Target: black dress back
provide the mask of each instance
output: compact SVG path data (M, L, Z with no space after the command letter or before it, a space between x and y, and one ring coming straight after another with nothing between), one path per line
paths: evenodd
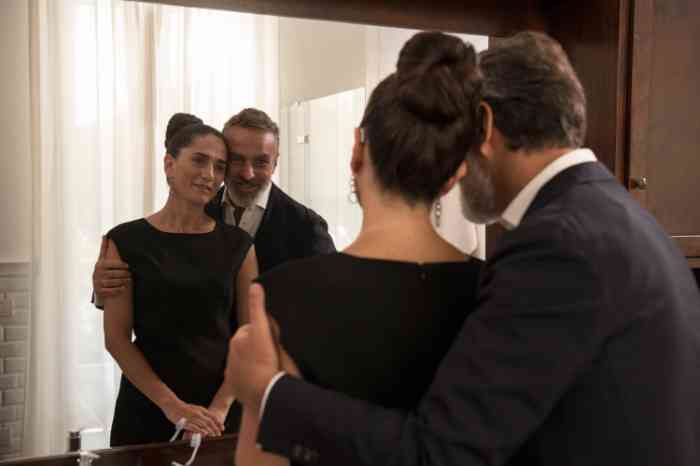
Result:
M118 225L106 235L114 241L122 259L129 264L133 286L133 324L135 343L160 379L183 401L207 407L222 383L231 332L231 320L235 318L235 292L234 281L252 242L248 234L237 228L219 222L211 233L195 234L168 233L158 230L144 219ZM123 375L117 401L111 436L111 446L167 441L175 429L159 408L146 397Z
M396 261L360 258L342 253L337 253L284 264L259 278L265 289L267 309L280 326L282 344L299 366L304 378L318 385L390 408L409 409L415 406L426 391L440 362L474 306L481 261L474 259L469 261L421 264Z

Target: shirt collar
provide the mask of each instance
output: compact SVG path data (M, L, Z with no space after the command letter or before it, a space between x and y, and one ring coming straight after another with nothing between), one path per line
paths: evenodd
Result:
M574 150L563 155L550 163L525 186L511 202L501 215L500 222L506 229L513 229L519 226L526 212L540 190L554 177L566 169L579 164L593 162L597 160L593 152L588 149L582 148Z
M270 194L272 185L272 181L270 181L266 187L257 194L253 203L262 209L266 209ZM229 200L228 188L225 184L221 203L222 205L231 204ZM231 191L230 195L236 203L237 201L235 192Z

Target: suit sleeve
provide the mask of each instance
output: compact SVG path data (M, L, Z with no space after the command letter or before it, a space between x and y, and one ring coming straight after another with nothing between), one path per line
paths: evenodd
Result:
M558 401L596 357L607 332L602 326L600 316L604 308L604 297L594 269L575 247L577 243L552 225L531 228L521 225L518 232L504 239L499 250L485 268L476 311L466 322L438 370L432 385L418 407L410 413L388 410L285 376L271 390L263 416L258 440L264 449L287 456L294 461L310 464L319 459L330 464L349 464L418 466L437 465L503 465L541 424Z
M337 252L334 243L328 231L328 226L326 221L319 215L310 209L307 210L308 233L305 237L306 241L304 247L305 251L303 257L312 257L318 255L327 254Z

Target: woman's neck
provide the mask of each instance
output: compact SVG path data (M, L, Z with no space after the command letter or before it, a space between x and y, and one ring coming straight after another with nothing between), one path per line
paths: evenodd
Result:
M182 233L199 233L211 231L216 222L206 214L202 205L191 203L178 198L171 192L164 207L159 211L148 217L149 221L155 225L160 229L167 232Z
M363 222L358 238L344 251L350 254L366 257L418 262L456 261L467 258L463 253L443 239L437 232L430 221L430 209L428 205L422 204L411 205L397 196L384 195L363 203Z

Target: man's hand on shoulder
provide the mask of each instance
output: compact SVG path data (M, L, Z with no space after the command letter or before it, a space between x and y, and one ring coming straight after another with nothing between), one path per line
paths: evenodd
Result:
M128 264L123 261L109 258L109 240L103 236L99 256L94 268L92 279L93 281L93 288L96 296L100 301L107 297L116 296L125 290L131 279L131 275Z
M280 370L280 363L278 350L273 337L269 320L265 308L263 288L258 284L253 284L250 289L249 296L249 309L250 323L240 327L230 341L228 360L225 376L225 383L229 385L238 400L243 404L259 411L263 395L270 381Z

